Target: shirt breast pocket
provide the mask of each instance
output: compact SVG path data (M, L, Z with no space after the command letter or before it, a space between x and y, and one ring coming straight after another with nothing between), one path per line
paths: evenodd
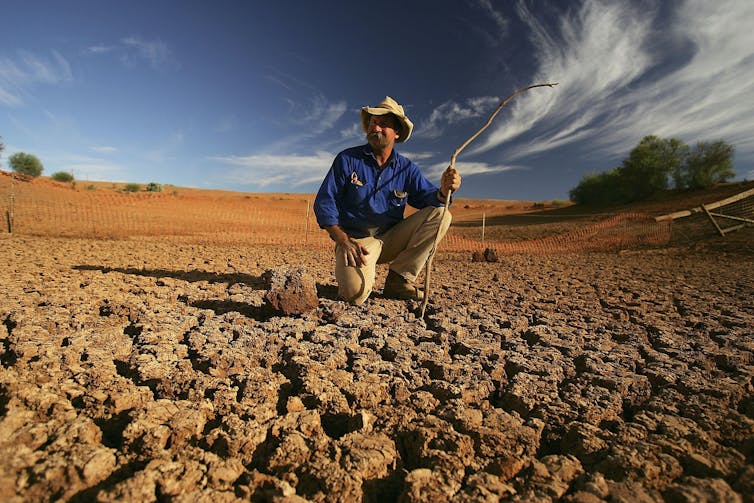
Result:
M391 206L403 206L407 199L409 193L395 189L391 193L390 200Z

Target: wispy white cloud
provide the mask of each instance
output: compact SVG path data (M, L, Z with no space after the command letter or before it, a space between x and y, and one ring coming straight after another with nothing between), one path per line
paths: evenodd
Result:
M495 9L491 0L477 0L477 5L483 9L496 25L500 37L507 35L509 28L509 20L502 14Z
M2 83L0 83L0 105L13 107L21 105L23 102L19 96L15 93L13 93L9 90L4 89Z
M289 93L294 93L298 95L313 94L321 94L316 87L309 82L275 67L277 68L269 68L266 73L261 76ZM297 57L291 54L291 57L295 58Z
M560 136L557 140L540 141L522 148L519 155L552 148L593 135L596 131L589 131L597 120L604 120L604 115L613 111L616 99L628 85L633 83L650 66L651 58L641 47L651 32L652 16L645 10L639 11L626 2L599 3L587 0L576 15L563 17L559 33L550 33L523 4L519 4L519 15L529 25L533 43L538 50L539 69L533 83L560 81L559 87L534 89L518 97L509 104L505 123L492 126L475 151L481 152L498 146L538 127L534 132L546 133L545 138Z
M692 141L721 138L736 145L738 155L754 156L754 117L747 106L754 92L754 4L745 0L718 2L690 0L681 3L668 19L670 25L661 32L655 28L661 12L640 4L587 0L575 15L563 16L558 32L547 32L523 3L519 4L520 17L531 27L532 41L537 49L538 69L533 81L559 81L561 86L534 90L518 97L510 106L509 116L503 124L493 126L473 152L482 152L503 146L525 134L531 139L508 151L506 157L512 160L569 145L577 145L595 156L620 156L626 154L644 135L653 134Z
M232 170L222 173L228 182L261 189L277 184L284 184L292 187L296 187L321 181L331 164L334 156L331 152L320 151L310 156L298 155L272 155L226 156L210 157L209 160L235 166Z
M494 3L490 0L476 0L469 3L483 12L485 17L489 19L492 23L480 23L475 19L458 19L465 27L465 32L475 34L480 37L487 46L494 47L498 47L504 43L506 37L509 33L510 21L505 15L495 9Z
M281 185L295 188L320 182L331 165L336 149L328 151L333 144L341 145L351 135L357 133L354 125L345 130L333 130L339 120L347 110L346 102L342 100L329 100L320 93L315 93L305 100L287 100L288 110L285 116L289 129L294 125L293 132L248 155L220 155L207 158L208 160L233 167L229 170L223 169L219 176L229 183L248 187L253 190L264 190L276 185ZM310 145L315 139L320 147L314 154L306 155L291 153L301 149L303 145Z
M23 69L21 71L29 81L53 84L64 82L68 82L72 80L72 74L70 66L67 60L58 52L53 50L49 58L41 56L25 51L20 51L20 57Z
M99 56L113 54L127 67L134 67L140 62L145 62L153 69L159 71L177 70L181 66L168 44L160 40L149 40L136 36L128 36L120 39L117 43L111 44L101 43L87 47L82 52L86 55Z
M85 54L104 54L116 50L118 46L110 45L99 44L85 48L82 52Z
M117 148L116 147L108 146L93 146L89 148L91 150L98 153L103 154L111 154L117 152Z
M226 133L235 130L238 126L238 119L234 116L225 116L220 118L216 124L213 129L215 133Z
M299 150L302 145L316 138L326 138L320 144L320 148L328 148L326 144L331 143L342 143L344 131L336 132L334 138L332 129L347 110L346 102L342 100L331 101L320 94L316 94L303 101L287 100L288 110L283 120L287 123L287 128L293 132L266 146L264 152L269 153L287 152Z
M455 165L456 169L465 176L480 174L484 174L499 173L513 170L526 169L520 166L492 164L484 162L479 162L457 161ZM428 166L426 170L428 178L439 182L441 175L447 168L449 163L438 163Z
M320 130L332 127L335 123L346 111L346 102L342 100L330 100L314 85L293 75L283 72L276 68L273 68L261 76L286 92L280 97L287 107L286 114L280 119L290 124L299 125L309 129L313 124Z
M402 155L410 159L415 162L424 160L429 159L436 158L436 153L430 152L422 152L404 151L400 145L397 147Z
M365 134L362 128L360 123L358 121L354 121L354 122L351 126L340 131L340 138L346 140L351 140L356 138L363 139Z
M19 51L13 56L0 56L0 106L8 106L13 107L23 105L24 99L30 92L30 88L37 84L55 85L67 83L73 81L73 74L69 63L59 52L52 50L49 55L36 54L26 51Z
M268 80L281 87L287 91L291 91L293 90L292 86L282 79L274 75L267 74L267 75L262 76L267 80Z
M166 70L175 69L180 66L169 47L165 42L158 40L145 40L139 37L132 36L121 39L121 43L127 48L132 50L125 53L125 62L129 63L133 60L135 52L136 57L147 61L154 70Z
M302 123L306 125L314 124L324 129L332 128L335 123L345 112L347 108L345 101L330 101L321 95L315 95L306 105L293 104L293 112L297 114Z
M479 97L467 99L464 103L457 103L453 101L448 101L443 103L434 109L426 121L417 126L415 134L417 137L428 138L437 138L443 135L446 128L455 123L465 120L479 117L491 113L499 102L499 98L493 97Z

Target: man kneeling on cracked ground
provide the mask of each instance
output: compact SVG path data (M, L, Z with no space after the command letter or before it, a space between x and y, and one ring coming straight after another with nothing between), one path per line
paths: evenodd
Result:
M443 174L440 189L427 180L416 164L394 150L394 145L409 140L413 127L402 106L389 96L375 107L362 107L361 124L366 134L367 144L347 149L337 155L316 196L314 210L319 226L326 230L335 244L336 265L335 272L340 298L355 304L362 304L373 291L377 264L388 263L389 269L383 292L386 298L413 300L423 300L424 292L413 284L431 253L436 237L443 238L451 223L451 213L444 208L446 196L460 187L462 179L455 169L448 168ZM418 211L405 219L404 212L407 203Z

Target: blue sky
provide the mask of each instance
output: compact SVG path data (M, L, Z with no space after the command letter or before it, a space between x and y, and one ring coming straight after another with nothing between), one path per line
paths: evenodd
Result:
M390 95L403 104L415 127L412 138L397 150L416 161L435 183L455 149L484 124L501 99L529 83L560 82L556 88L537 88L517 97L499 114L492 126L459 156L457 166L465 179L459 197L538 200L564 199L584 174L616 167L645 134L695 141L723 139L736 147L735 168L739 179L754 179L754 3L749 0L590 1L388 0L379 3L351 1L73 1L2 0L0 39L0 136L7 147L0 162L7 170L7 156L22 150L41 158L47 174L70 170L78 180L146 182L253 192L314 192L338 151L364 142L357 111Z

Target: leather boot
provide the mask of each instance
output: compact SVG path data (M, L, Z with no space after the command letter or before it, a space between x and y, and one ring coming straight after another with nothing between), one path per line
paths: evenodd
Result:
M414 300L421 301L424 297L424 292L416 287L409 281L396 272L389 270L383 291L383 296L387 298L405 300Z

